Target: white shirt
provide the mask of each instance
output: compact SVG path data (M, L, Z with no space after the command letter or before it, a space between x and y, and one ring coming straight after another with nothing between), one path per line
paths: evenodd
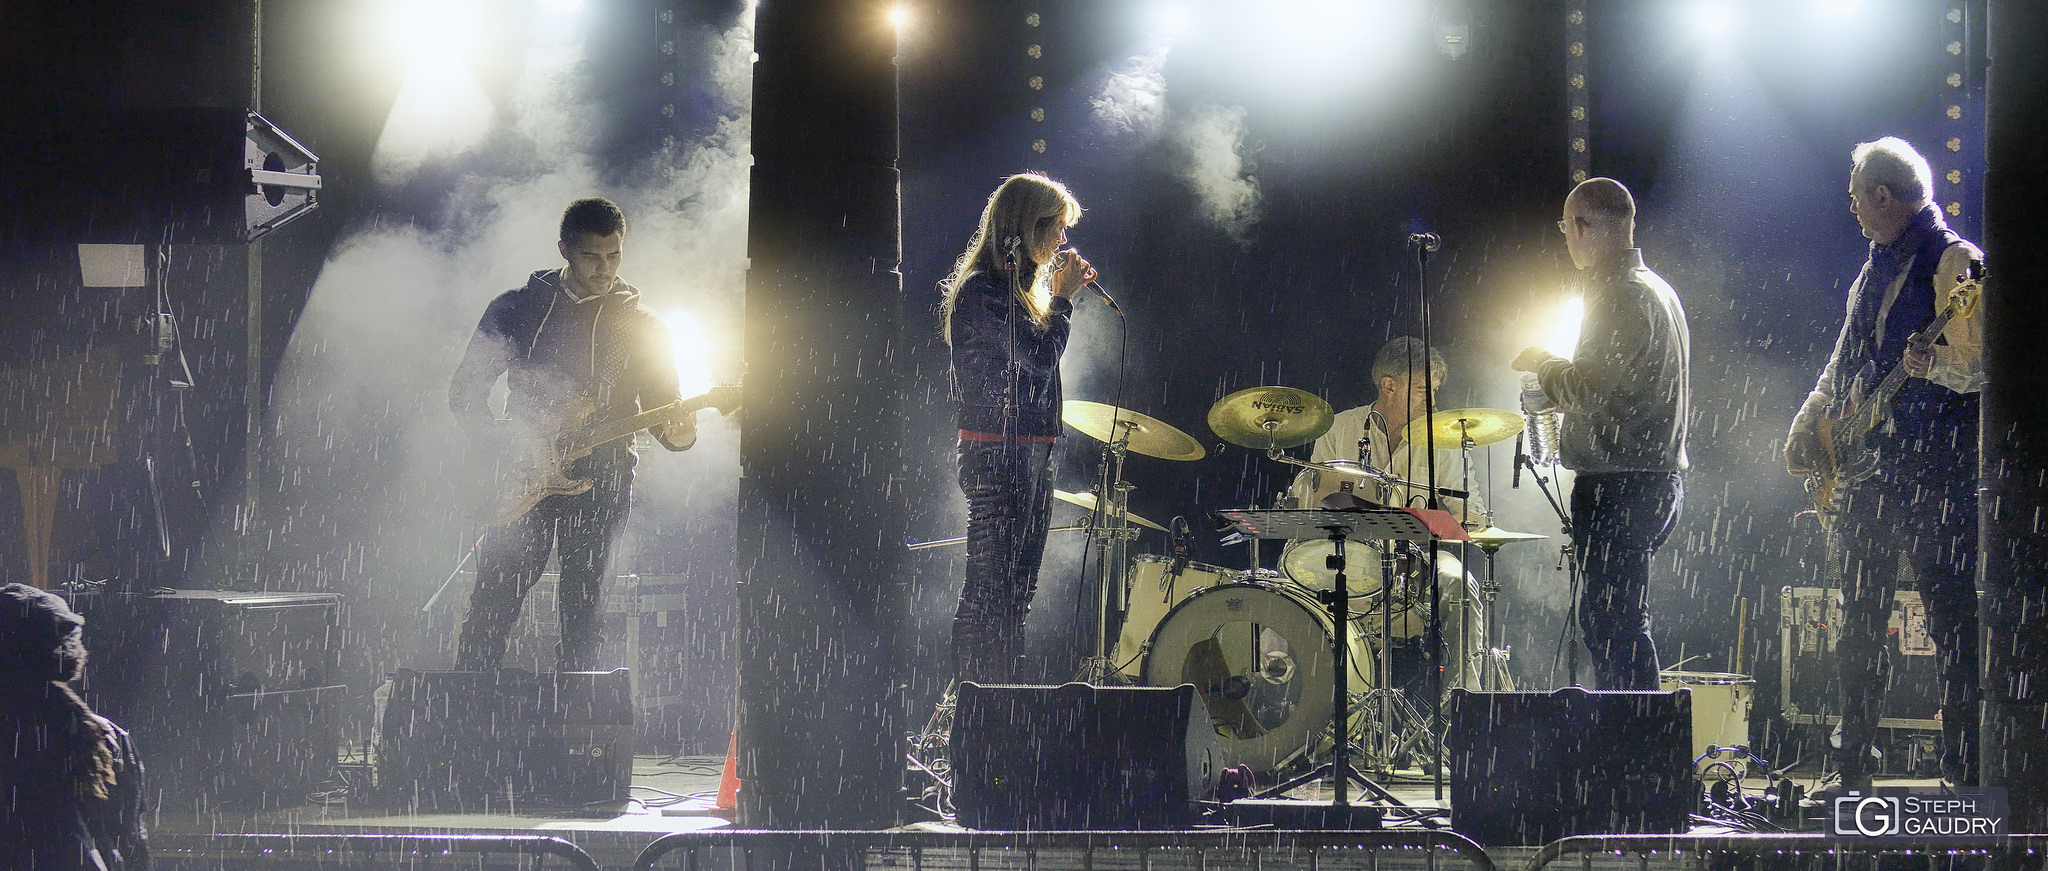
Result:
M1380 416L1372 414L1372 406L1362 406L1337 413L1331 429L1314 443L1310 459L1314 462L1341 460L1355 462L1359 460L1358 442L1362 437L1368 439L1368 461L1374 467L1408 481L1426 482L1429 470L1425 451L1405 443L1390 450L1391 439ZM1300 507L1316 507L1322 497L1341 490L1344 482L1362 482L1359 478L1304 469L1296 478L1291 493ZM1454 442L1448 449L1440 446L1436 453L1437 486L1463 490L1468 488L1460 454ZM1467 505L1467 500L1445 497L1441 507L1462 520L1468 519L1464 511L1469 508L1469 524L1483 525L1484 500L1475 493ZM1427 507L1427 492L1422 488L1396 487L1393 492L1395 503L1408 507ZM1379 501L1376 485L1364 481L1357 494L1370 501Z

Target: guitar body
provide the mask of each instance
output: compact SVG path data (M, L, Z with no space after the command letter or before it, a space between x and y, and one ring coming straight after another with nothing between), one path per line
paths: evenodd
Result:
M592 480L570 476L569 470L576 461L591 454L597 447L680 416L712 407L727 415L739 407L740 385L721 385L700 396L682 400L619 420L595 424L586 423L594 408L587 400L581 400L540 427L542 432L554 435L532 438L514 446L500 481L500 498L486 524L500 527L516 522L541 501L553 495L579 495L592 489Z

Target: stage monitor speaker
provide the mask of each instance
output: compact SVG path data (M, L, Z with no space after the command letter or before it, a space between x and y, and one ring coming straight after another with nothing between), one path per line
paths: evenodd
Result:
M629 794L634 744L631 687L628 669L605 672L574 672L537 675L517 668L480 672L428 672L400 669L388 689L376 740L378 791L389 803L418 811L503 811L522 804L561 807L624 802Z
M1194 687L1097 687L1076 683L1059 686L985 686L970 682L959 685L950 746L955 780L953 800L961 825L983 830L1046 830L1184 828L1193 821L1195 804L1210 794L1220 773L1219 748L1211 720Z
M1484 845L1540 845L1566 836L1602 833L1681 833L1687 831L1696 788L1691 763L1691 700L1689 692L1597 692L1570 687L1551 693L1477 693L1454 689L1451 701L1448 744L1452 793L1452 828Z
M147 767L151 803L166 809L269 808L299 806L318 787L332 778L339 740L334 709L348 694L338 680L340 598L334 594L177 591L148 596L107 595L82 602L89 659L84 687L90 704L131 732Z
M0 181L6 205L0 207L0 236L12 241L56 243L170 244L238 244L251 241L316 208L321 182L316 155L259 114L241 109L199 108L151 109L135 108L28 117L0 136L0 159L36 169Z

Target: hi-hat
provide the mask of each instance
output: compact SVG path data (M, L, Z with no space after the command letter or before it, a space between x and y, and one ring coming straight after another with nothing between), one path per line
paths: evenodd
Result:
M1547 535L1507 531L1490 525L1485 529L1469 533L1468 536L1472 543L1491 553L1511 543L1548 539Z
M1207 421L1212 431L1224 441L1244 447L1261 450L1285 449L1312 442L1330 429L1334 420L1334 412L1329 404L1314 394L1291 388L1275 386L1263 386L1237 391L1216 402L1208 412Z
M1056 499L1085 509L1091 512L1097 510L1098 500L1092 492L1074 492L1055 489L1054 494ZM1123 517L1136 525L1163 532L1169 531L1166 527L1126 511Z
M1196 461L1205 456L1205 449L1190 436L1169 424L1136 412L1101 403L1078 400L1068 400L1063 403L1062 419L1065 424L1098 441L1113 443L1119 439L1127 439L1127 449L1131 452L1168 460Z
M1524 421L1521 415L1511 411L1489 408L1465 408L1439 411L1430 419L1434 421L1435 444L1438 449L1457 450L1461 443L1461 437L1469 435L1475 447L1493 444L1512 437L1524 429ZM1426 428L1423 419L1418 417L1404 428L1404 442L1410 445L1424 445Z

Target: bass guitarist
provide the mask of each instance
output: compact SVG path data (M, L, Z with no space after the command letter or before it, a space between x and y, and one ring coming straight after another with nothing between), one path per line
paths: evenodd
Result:
M626 226L622 211L608 199L592 198L571 202L561 219L558 248L567 266L534 272L523 287L501 294L487 308L450 383L450 407L460 422L486 442L500 445L555 437L575 409L588 409L585 422L611 421L675 402L679 397L671 338L661 317L639 302L639 291L618 278ZM568 475L592 482L585 492L546 496L517 517L487 530L478 557L478 575L459 640L455 668L471 672L498 667L525 595L539 579L551 552L560 551L558 671L594 670L600 639L599 611L613 541L626 520L636 455L628 438L598 446L571 466ZM681 411L649 429L668 451L687 450L697 440L694 414ZM495 418L487 397L499 376L508 373L507 421Z
M1793 422L1785 450L1788 471L1832 491L1842 467L1862 465L1875 471L1821 506L1835 536L1829 551L1840 571L1844 609L1837 649L1842 718L1830 751L1840 779L1822 790L1824 800L1869 787L1877 763L1874 743L1891 665L1885 640L1887 618L1903 565L1909 568L1927 609L1928 626L1942 661L1943 776L1951 785L1977 784L1978 678L1976 586L1979 396L1983 381L1981 308L1949 320L1936 337L1919 336L1938 316L1959 284L1981 268L1982 252L1949 229L1931 198L1930 165L1908 142L1889 136L1855 146L1849 188L1850 210L1871 242L1867 261L1849 292L1847 317L1824 370ZM1840 438L1826 438L1863 394L1900 366L1906 375L1890 402L1888 413L1849 456L1834 456Z

